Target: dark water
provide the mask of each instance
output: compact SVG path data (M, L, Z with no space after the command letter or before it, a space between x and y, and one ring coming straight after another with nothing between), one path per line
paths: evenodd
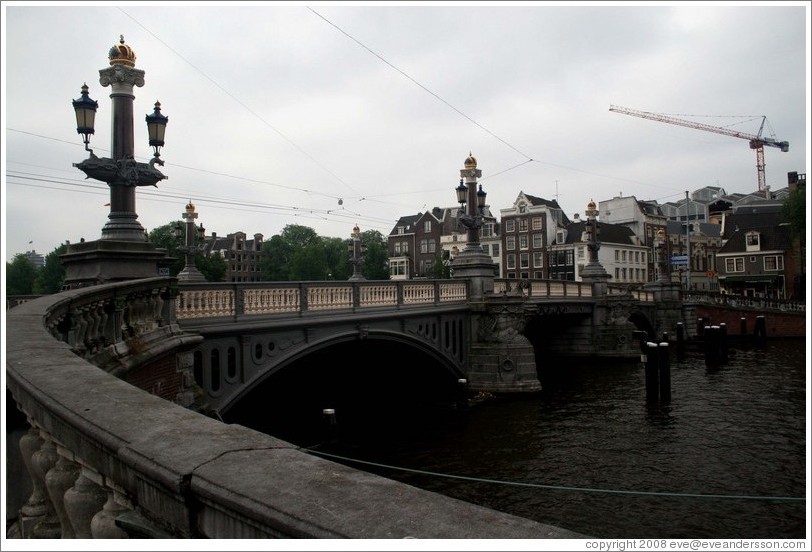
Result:
M369 408L353 409L349 403L335 410L338 430L331 443L305 427L277 426L265 429L277 436L339 456L430 473L419 473L343 461L351 465L433 491L595 537L730 538L804 538L806 534L806 501L768 500L748 497L806 497L806 344L801 340L771 340L766 350L735 350L728 364L710 372L700 354L689 354L683 362L672 359L672 400L668 406L646 404L643 364L635 363L619 365L567 361L543 368L543 392L524 398L495 398L464 409L455 409L449 401L411 401L377 392L378 402ZM731 495L736 498L681 496L686 495ZM446 474L483 480L456 479L434 474ZM357 406L363 398L358 394L351 403ZM674 493L653 496L636 492ZM527 486L500 484L493 481L519 483ZM420 396L418 387L411 389L412 396Z

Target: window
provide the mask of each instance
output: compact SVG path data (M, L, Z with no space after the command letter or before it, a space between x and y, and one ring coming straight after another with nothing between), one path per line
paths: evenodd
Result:
M533 255L533 264L534 268L539 268L543 267L543 253L541 252L534 252Z
M509 250L515 250L516 248L516 243L515 236L507 236L506 239L506 249Z
M507 268L510 269L515 269L516 267L516 258L515 254L508 254L506 259L507 263Z
M427 233L431 233L432 229L431 221L430 220L424 222L424 232Z
M566 251L566 264L569 265L573 265L574 263L574 253L572 249Z
M577 250L577 258L580 260L584 259L584 258L585 252L584 254L585 248L583 247L578 247Z
M497 258L500 254L500 248L499 244L495 243L493 244L492 245L492 256Z
M402 251L404 255L407 254L408 254L409 250L408 246L408 242L403 242L402 247Z
M397 234L401 235L405 233L405 229L403 226L399 226L398 228L397 226Z
M528 222L526 218L523 218L519 220L519 231L522 232L527 232L528 228Z
M429 249L429 253L435 253L436 251L436 241L434 240L428 240Z
M743 257L737 257L733 258L725 258L725 271L728 273L740 272L744 272L744 261Z
M534 217L532 220L532 230L537 231L535 230L540 230L542 229L543 221L541 217Z
M396 255L400 255L401 251L401 244L398 242L397 241L394 245L394 254Z
M614 252L615 258L615 262L619 262L620 258L620 252L619 250L615 250Z
M621 258L624 263L627 261L627 252L628 251L624 250L621 253Z
M752 233L748 233L746 236L746 244L749 246L758 246L759 244L759 234L754 232Z
M528 247L528 238L526 234L521 234L519 237L519 241L520 249L527 249Z
M520 256L520 268L524 269L529 268L529 254L527 253L521 253Z
M429 252L428 251L428 246L429 240L425 239L424 239L420 241L420 253L424 254Z
M515 220L511 219L509 220L504 221L505 228L505 232L514 232L515 230Z
M772 271L783 270L783 255L775 255L773 256L764 256L764 271Z
M532 245L534 249L541 249L543 246L543 238L541 233L536 233L532 234Z
M489 245L487 244L481 244L481 247L483 251L485 254L489 254Z

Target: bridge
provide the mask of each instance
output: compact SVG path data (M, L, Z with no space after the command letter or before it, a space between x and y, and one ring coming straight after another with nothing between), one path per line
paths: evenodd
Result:
M317 350L329 351L343 343L395 343L433 361L452 381L465 380L469 389L509 393L528 393L540 388L538 375L550 358L571 353L608 358L638 358L640 346L631 339L631 332L641 328L652 337L671 330L678 321L695 320L696 304L681 302L673 287L659 284L637 292L609 286L595 294L596 286L577 282L495 280L487 293L473 296L467 280L375 282L305 282L225 284L182 284L171 278L148 278L76 289L27 301L6 312L6 398L25 417L23 428L9 435L12 455L18 452L25 469L8 489L23 491L12 536L27 538L300 538L581 538L571 532L451 499L327 461L280 439L215 418L226 415L253 388Z

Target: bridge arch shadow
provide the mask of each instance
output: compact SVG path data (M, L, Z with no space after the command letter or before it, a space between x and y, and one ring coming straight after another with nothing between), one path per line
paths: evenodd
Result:
M237 396L220 413L226 423L237 423L303 446L324 441L326 428L324 409L334 409L338 424L345 433L356 429L366 435L378 428L382 431L416 431L430 411L454 409L460 394L459 379L465 377L460 367L426 344L402 334L383 332L371 332L360 339L357 333L340 335L320 343L311 343L304 349L276 364Z

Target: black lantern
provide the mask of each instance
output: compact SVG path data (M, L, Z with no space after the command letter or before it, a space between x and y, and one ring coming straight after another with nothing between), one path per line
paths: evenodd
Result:
M174 225L173 230L173 236L177 238L183 237L183 228L180 222L178 222Z
M486 199L487 193L481 189L483 188L482 187L480 183L476 196L477 194L477 205L479 209L483 209L485 207L486 203Z
M160 109L160 102L156 101L154 105L154 112L145 118L148 126L149 141L149 145L154 147L154 157L160 157L160 149L164 144L165 130L169 118L161 114Z
M88 87L85 82L81 89L81 98L72 101L75 112L78 133L84 136L85 149L89 151L88 147L90 134L94 134L95 116L98 106L98 102L90 98L88 94Z
M202 224L197 228L198 234L198 236L201 240L205 238L205 229L203 225Z
M467 193L468 189L467 188L461 179L458 187L456 187L456 191L458 203L464 206L467 201Z

